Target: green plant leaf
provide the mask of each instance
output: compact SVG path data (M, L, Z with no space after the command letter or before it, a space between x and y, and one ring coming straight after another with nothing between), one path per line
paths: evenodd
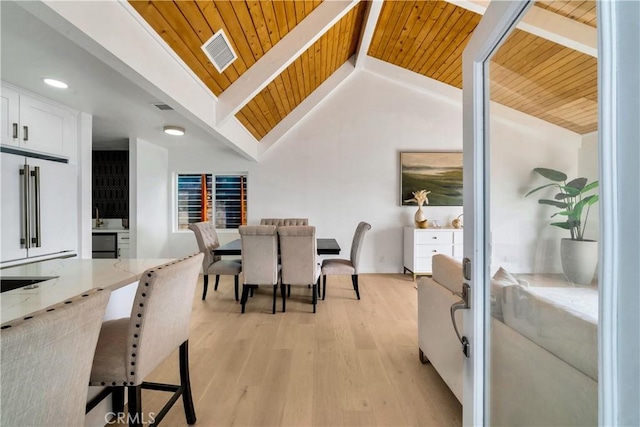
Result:
M551 223L550 225L559 227L567 230L571 229L571 226L569 222L558 222L554 223Z
M587 183L587 179L585 178L577 178L573 180L566 184L566 187L570 187L575 189L579 191L583 189Z
M555 201L557 200L540 199L537 203L544 205L549 205L554 206L561 209L565 209L569 206L567 203L563 202Z
M534 171L546 178L552 181L558 182L562 182L567 180L567 175L559 171L553 170L554 169L542 168L535 168Z
M559 184L551 183L553 184L548 184L541 186L529 191L525 196L526 197L531 194L545 188L552 186L556 186Z
M571 197L575 197L579 195L580 194L580 190L574 188L569 186L562 186L561 188Z
M571 211L562 211L554 213L551 217L552 218L558 215L565 216L569 216L571 215Z
M584 193L595 188L597 188L599 184L598 181L595 181L585 186L581 191L581 193Z
M592 205L599 201L599 196L597 195L590 195L592 196L584 197L586 198L582 200L588 200L588 204L591 205Z
M563 200L565 199L574 197L574 196L564 193L561 192L561 193L556 194L555 197L556 200Z

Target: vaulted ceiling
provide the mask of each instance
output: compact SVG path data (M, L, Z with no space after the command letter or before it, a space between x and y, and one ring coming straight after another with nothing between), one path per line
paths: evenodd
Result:
M374 27L366 53L370 56L458 88L462 88L462 52L481 18L476 6L477 0L447 1L387 1L383 2L379 16L370 17L369 2L361 1L347 11L264 85L234 111L237 119L259 141L264 137L358 51L367 25ZM282 0L240 1L203 0L149 1L129 0L133 7L216 96L221 97L250 69L266 59L265 55L299 24L319 14L320 0ZM595 130L597 126L597 61L595 57L523 30L515 30L493 59L491 66L492 100L581 134ZM573 1L544 0L536 3L534 9L557 15L585 26L596 27L595 1ZM239 58L222 73L216 70L201 49L202 44L222 28ZM470 7L459 7L459 3L467 3Z

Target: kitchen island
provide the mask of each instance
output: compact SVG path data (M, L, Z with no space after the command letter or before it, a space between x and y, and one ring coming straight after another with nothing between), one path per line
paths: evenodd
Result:
M40 282L35 289L19 288L0 294L0 324L16 319L60 302L94 288L102 288L110 291L114 291L137 282L144 271L152 267L172 261L174 259L86 259L69 258L51 260L7 268L0 270L0 277L22 278L49 277L56 276L56 278ZM122 313L119 317L128 315L131 307L132 299L124 304L128 303L128 307L117 303L117 298L112 294L105 318L111 318L115 317L114 309ZM131 287L126 294L135 294L135 287Z

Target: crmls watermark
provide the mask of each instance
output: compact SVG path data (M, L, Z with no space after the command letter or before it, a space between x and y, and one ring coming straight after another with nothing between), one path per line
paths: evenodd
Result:
M115 424L123 424L128 425L131 423L144 425L154 423L156 415L154 412L145 413L139 414L130 414L122 412L108 412L105 416L105 422L110 425Z

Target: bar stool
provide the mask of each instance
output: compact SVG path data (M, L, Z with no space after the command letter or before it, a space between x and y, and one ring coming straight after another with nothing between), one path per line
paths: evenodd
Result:
M140 426L150 420L142 415L141 390L146 389L173 392L172 397L155 417L155 424L159 423L177 400L182 396L187 424L195 424L196 418L191 392L188 361L188 343L190 320L195 289L203 257L201 252L173 262L149 269L140 278L130 317L105 322L102 327L96 349L90 380L90 386L109 386L87 405L87 413L107 396L113 392L114 412L122 412L124 403L124 389L128 389L129 426ZM169 356L179 347L180 385L143 382L144 378Z
M1 393L0 424L4 426L46 426L51 425L84 426L88 383L95 348L110 292L99 289L95 289L20 319L3 324L0 328L1 358Z

